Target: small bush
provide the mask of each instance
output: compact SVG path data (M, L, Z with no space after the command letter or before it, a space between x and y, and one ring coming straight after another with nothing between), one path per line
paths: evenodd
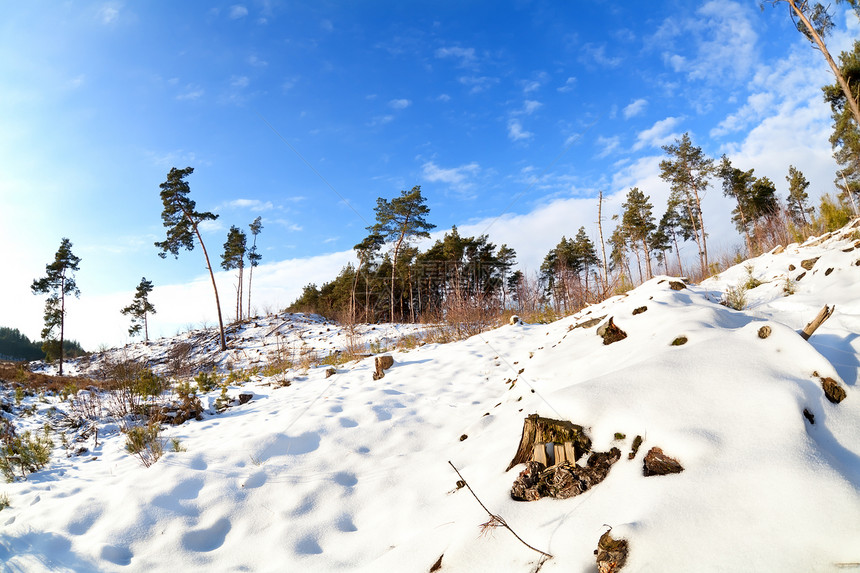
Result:
M744 267L747 273L747 276L743 286L746 290L750 290L764 284L753 276L754 268L752 265L749 264Z
M785 280L783 286L783 290L784 296L788 296L796 293L796 283L791 279L789 275L786 275Z
M0 511L8 507L11 507L10 498L9 500L8 494L4 493L0 495Z
M213 367L211 374L206 372L200 372L194 377L194 381L197 383L198 391L202 394L210 392L219 386L221 382L221 377Z
M126 450L133 455L137 456L143 465L148 468L158 460L163 453L164 444L160 434L160 424L154 420L144 426L132 426L126 430Z
M18 473L25 479L27 473L31 473L40 470L49 463L54 444L48 436L35 435L28 431L20 435L14 435L11 429L3 433L3 443L0 447L0 471L9 482L13 481Z
M143 369L138 374L134 385L134 389L136 393L143 397L154 397L158 396L165 390L166 384L165 380L157 375L150 369Z
M170 439L171 450L174 452L184 452L188 450L185 447L181 445L181 441L176 437Z
M746 308L747 302L745 290L741 285L737 287L728 287L725 294L724 304L729 307L736 310L742 310Z

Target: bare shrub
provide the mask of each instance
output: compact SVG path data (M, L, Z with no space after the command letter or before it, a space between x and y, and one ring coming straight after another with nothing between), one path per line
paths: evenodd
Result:
M144 425L136 425L128 427L124 430L126 437L125 447L127 451L138 458L144 466L148 468L158 460L162 455L164 451L165 440L160 435L161 430L160 419L153 417Z

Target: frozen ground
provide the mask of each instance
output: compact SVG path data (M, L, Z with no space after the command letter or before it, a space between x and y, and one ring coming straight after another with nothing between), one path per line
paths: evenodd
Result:
M860 296L860 226L753 259L700 284L673 291L670 277L657 277L634 290L549 325L508 325L461 342L392 353L394 365L381 380L373 380L373 357L341 365L326 379L326 366L290 373L291 386L279 387L263 375L229 388L230 394L253 393L251 402L164 431L167 438L178 438L186 451L169 452L147 469L126 452L116 422L102 422L97 446L88 438L86 454L69 456L58 446L48 468L0 488L12 505L0 511L0 571L359 571L428 572L441 555L441 571L596 571L594 549L607 526L631 545L626 571L805 571L860 570ZM522 466L505 471L518 446L525 416L532 413L585 425L596 452L618 447L623 454L604 481L582 495L565 500L513 501L509 491ZM339 326L301 315L246 328L242 344L227 355L201 353L198 363L245 368L265 361L277 348L307 346L325 355L348 343ZM502 528L481 528L490 517L458 481L450 460L492 513L500 515L527 542L554 557L544 560ZM643 456L656 445L685 466L680 474L643 477ZM41 428L51 407L65 408L58 398L26 398L14 411L36 404L35 416L7 415L23 428ZM748 281L750 274L763 284L745 292L749 307L740 312L719 304L727 288ZM607 346L592 327L571 328L596 317L612 318L628 337ZM149 359L157 369L174 339L125 349L125 356ZM806 342L797 333L825 304L837 306L834 315ZM836 379L848 396L834 405L823 394L820 377ZM360 335L390 337L409 333L406 326L386 325ZM633 461L627 455L636 434L645 439ZM772 329L767 339L757 335L764 325ZM807 271L800 264L818 258ZM210 406L218 393L204 396Z

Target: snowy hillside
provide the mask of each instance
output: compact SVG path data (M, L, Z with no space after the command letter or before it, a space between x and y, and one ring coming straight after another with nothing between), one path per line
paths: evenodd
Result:
M0 571L458 571L597 571L595 549L604 531L630 544L624 571L827 571L860 568L860 237L860 220L851 228L748 261L696 286L675 278L657 277L634 290L549 325L511 324L455 344L429 344L404 352L390 352L395 364L374 380L374 357L339 365L331 376L325 366L292 373L289 387L259 373L229 387L229 395L254 394L249 402L165 430L165 438L178 438L182 451L168 451L148 469L126 451L117 422L101 421L96 439L84 437L85 453L68 456L58 441L49 467L0 488L11 504L0 512ZM525 418L531 414L584 426L593 452L621 451L604 480L576 497L515 502L510 491L525 463L506 471L520 443ZM250 326L238 337L247 341L228 356L200 355L197 363L245 369L269 359L279 346L309 346L326 355L349 342L336 325L297 316ZM57 397L27 397L17 406L8 389L6 416L22 429L38 430L68 404ZM644 476L643 459L655 446L684 466L680 473ZM125 356L150 359L157 369L176 339L125 349ZM529 544L552 557L533 551L493 522L448 462L454 465L483 504ZM761 284L743 292L748 308L739 311L720 304L730 286ZM806 341L797 333L826 305L835 305L835 313ZM608 345L600 335L610 320L627 336ZM383 326L361 337L408 335L407 327ZM822 379L843 389L846 397L836 404L824 395ZM211 407L219 393L213 390L203 401ZM35 405L33 416L18 415ZM633 454L635 437L643 441Z

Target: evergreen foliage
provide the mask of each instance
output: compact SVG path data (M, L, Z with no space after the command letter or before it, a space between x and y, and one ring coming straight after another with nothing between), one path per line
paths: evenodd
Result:
M630 189L625 202L622 206L623 210L621 219L626 236L631 243L631 248L636 252L637 260L639 260L638 247L641 243L642 251L642 258L644 259L648 278L652 277L651 257L653 234L657 230L652 213L653 206L650 202L650 197L645 195L637 187Z
M154 244L160 249L158 256L165 259L168 252L178 258L179 249L191 251L194 247L195 236L201 245L212 282L215 297L220 330L221 350L227 350L219 297L212 267L199 230L200 223L209 220L216 220L218 216L210 212L196 212L196 203L188 197L191 189L184 178L193 173L193 168L178 169L173 167L168 174L166 181L159 186L161 190L160 195L163 205L162 217L163 225L166 229L166 240Z
M808 206L808 193L806 191L810 184L802 172L791 164L786 180L789 185L789 190L787 200L787 212L794 223L799 226L808 224L807 214L811 214L814 210L813 208Z
M410 191L402 190L401 195L389 201L383 198L378 198L375 209L377 222L367 229L373 233L379 234L385 241L392 242L391 252L390 277L389 320L394 323L396 309L395 300L396 282L398 266L404 267L400 258L403 251L413 239L429 237L429 231L436 227L425 220L430 208L426 206L426 200L421 194L421 186L414 186ZM405 315L402 303L399 314L401 318ZM404 279L405 275L401 273L399 276Z
M30 287L34 294L48 294L44 314L44 327L41 334L44 341L42 347L48 360L59 358L59 376L63 374L64 338L65 299L68 294L79 298L80 292L76 284L74 274L79 268L80 258L71 253L72 244L67 238L63 238L56 254L53 262L46 265L46 276L40 279L35 279ZM55 330L59 331L59 339L54 338Z
M246 237L245 233L235 226L231 226L226 241L223 246L225 251L221 256L222 259L221 266L224 270L238 269L238 278L236 306L236 321L242 321L242 289L244 281L243 276L247 248L246 243Z
M135 294L132 303L122 309L121 314L131 316L131 325L128 331L130 337L139 334L143 329L145 341L148 341L148 323L147 314L156 314L155 306L148 301L148 295L153 291L153 284L144 277L142 277Z
M0 358L10 360L18 360L29 361L43 359L45 355L41 348L41 344L30 340L26 335L22 334L19 330L6 327L0 327Z
M691 235L698 245L701 269L703 275L707 273L708 261L706 234L701 206L701 198L708 185L709 180L714 170L713 159L706 157L701 148L693 145L688 133L684 133L681 139L670 145L661 147L671 158L660 162L661 178L670 183L671 189L670 200L678 204L688 222Z
M251 290L253 274L253 269L258 266L262 257L258 252L256 243L257 237L263 228L260 215L249 225L249 227L253 237L252 245L248 252L248 258L250 266L248 284L248 297L247 316L251 317Z

